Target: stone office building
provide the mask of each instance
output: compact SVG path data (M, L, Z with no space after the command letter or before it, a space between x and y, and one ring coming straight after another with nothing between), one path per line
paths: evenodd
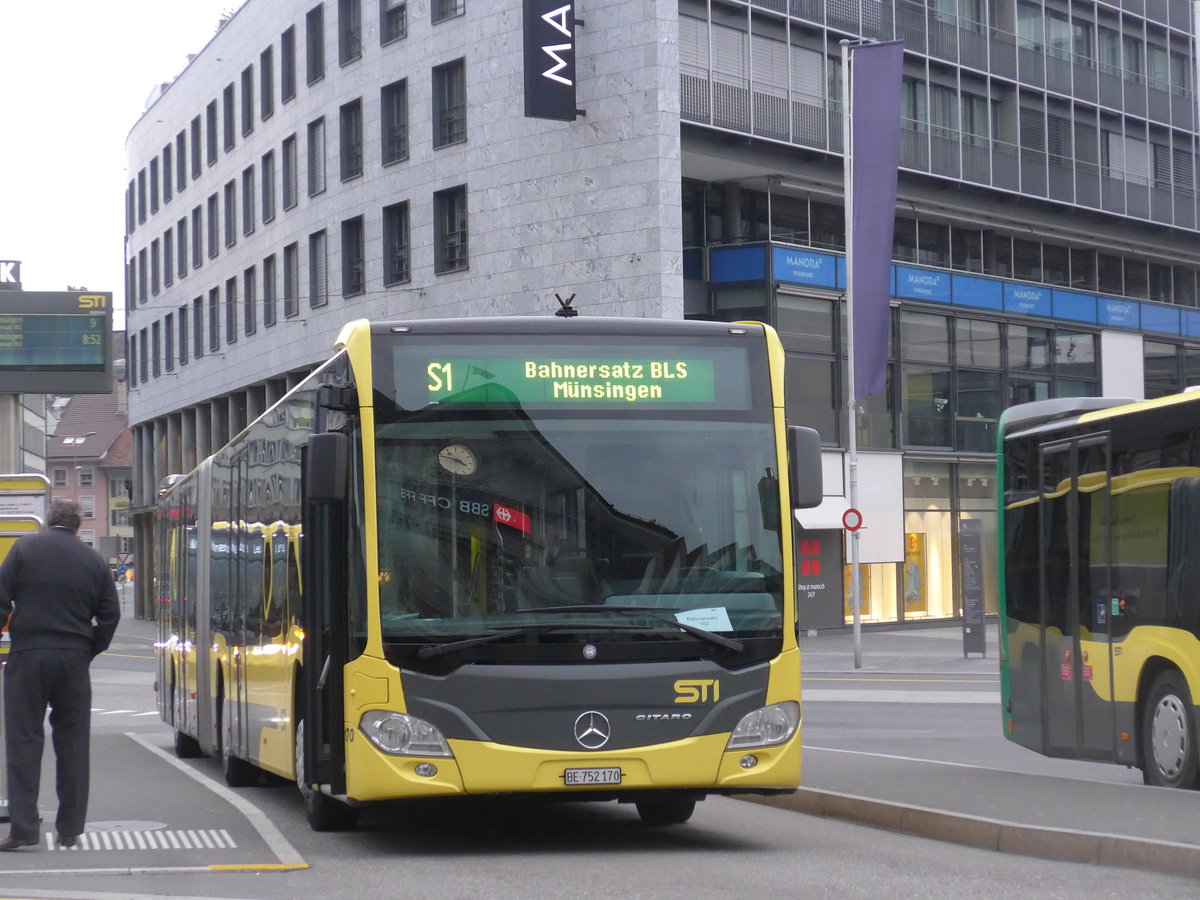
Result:
M904 40L900 170L893 256L889 388L859 415L866 622L958 617L962 521L980 520L985 572L994 572L996 419L1008 404L1043 397L1098 394L1153 397L1200 381L1200 244L1197 233L1196 31L1187 0L992 0L600 0L583 7L530 0L247 0L171 84L165 84L128 135L127 306L138 541L152 541L150 510L160 478L189 468L240 430L327 355L342 323L355 318L548 313L569 293L584 314L763 319L777 326L788 353L789 420L818 427L826 446L827 504L801 516L802 623L821 628L844 622L842 532L846 432L841 40ZM526 116L526 74L571 73L574 109L554 120ZM556 44L532 40L532 66L526 62L526 5L563 33Z

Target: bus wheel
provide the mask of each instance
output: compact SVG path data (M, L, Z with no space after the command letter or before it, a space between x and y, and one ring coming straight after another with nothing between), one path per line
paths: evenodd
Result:
M354 828L357 820L358 810L326 794L309 784L306 774L304 747L304 719L299 719L295 731L295 759L296 781L304 804L306 817L312 830L320 832L349 830Z
M1190 694L1182 675L1175 670L1168 670L1159 674L1152 683L1143 711L1141 726L1143 781L1149 785L1182 788L1196 787L1198 767L1198 744Z
M178 758L196 758L201 757L203 753L199 743L195 738L177 729L174 733L174 752Z
M685 794L667 793L657 793L635 801L635 805L639 815L645 825L658 826L681 824L688 821L693 813L696 802L694 798Z

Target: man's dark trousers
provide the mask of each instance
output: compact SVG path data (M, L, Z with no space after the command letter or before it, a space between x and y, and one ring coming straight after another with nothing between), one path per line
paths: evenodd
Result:
M9 809L12 838L32 842L39 840L38 799L41 765L44 746L44 721L47 705L51 707L50 717L56 761L56 785L59 804L55 830L61 835L78 835L84 831L89 785L91 688L89 672L91 653L80 649L34 648L10 652L5 669L5 718Z

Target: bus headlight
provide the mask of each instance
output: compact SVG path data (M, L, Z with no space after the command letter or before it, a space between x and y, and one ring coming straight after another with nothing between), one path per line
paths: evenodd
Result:
M726 750L732 750L781 744L791 738L799 725L800 715L799 704L793 701L786 701L761 708L745 715L733 730L727 744Z
M407 756L426 756L449 757L453 756L443 735L435 726L417 717L383 710L373 710L364 713L360 720L360 731L381 751L390 755Z

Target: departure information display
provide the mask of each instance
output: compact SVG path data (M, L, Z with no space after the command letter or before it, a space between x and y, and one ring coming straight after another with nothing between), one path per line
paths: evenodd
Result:
M0 369L14 369L27 370L68 368L72 369L93 368L97 371L103 371L105 366L105 340L107 321L104 315L46 314L0 314Z
M0 393L108 393L112 387L113 351L112 294L83 291L50 292L0 291Z

